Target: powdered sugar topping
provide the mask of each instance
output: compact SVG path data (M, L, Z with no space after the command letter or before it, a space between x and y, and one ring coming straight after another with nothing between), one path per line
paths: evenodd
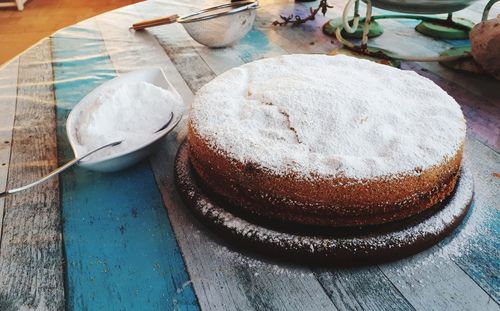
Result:
M404 71L369 61L346 56L304 55L288 55L275 58L264 59L235 68L219 76L199 90L192 106L191 121L195 130L209 142L212 147L242 162L256 164L279 175L293 174L307 178L318 176L326 177L371 178L402 174L417 174L419 169L428 169L455 155L464 141L466 125L461 109L454 99L431 81L411 71Z

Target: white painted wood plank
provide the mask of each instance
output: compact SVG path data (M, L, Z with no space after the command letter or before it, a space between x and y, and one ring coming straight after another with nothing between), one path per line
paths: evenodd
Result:
M304 267L293 271L293 275L286 275L278 265L251 260L245 261L239 254L227 249L221 241L195 220L180 200L173 184L173 160L178 144L175 139L175 134L170 134L168 143L152 160L153 169L160 186L173 227L184 255L193 284L203 309L223 310L250 309L263 309L267 308L301 310L308 308L319 310L334 310L335 308L310 270ZM129 69L133 66L146 67L161 63L173 64L165 72L170 81L180 75L173 63L179 68L179 60L170 61L163 48L150 43L151 38L147 31L140 35L118 34L124 28L105 22L116 18L108 15L98 19L98 24L102 31L106 46L110 54L111 60L116 68ZM207 80L200 71L206 72L211 76L216 76L205 63L204 71L191 62L189 69L194 74L184 73L191 79ZM194 89L202 85L201 81L191 81L187 83ZM188 56L193 60L204 63L198 54ZM184 96L187 105L193 95L192 91L189 96ZM193 47L189 41L185 48ZM197 51L190 49L191 54ZM174 38L181 40L182 36ZM186 66L190 64L182 63ZM134 18L133 14L129 17Z
M12 142L12 133L14 122L17 94L17 84L18 74L19 58L16 58L0 70L0 123L0 192L6 189ZM2 228L5 200L4 198L0 198L0 229ZM2 230L0 230L0 242L2 238Z

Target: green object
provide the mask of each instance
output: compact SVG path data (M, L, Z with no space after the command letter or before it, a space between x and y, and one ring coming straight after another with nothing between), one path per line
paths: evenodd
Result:
M348 38L361 39L363 31L364 19L360 19L358 29L354 33L350 33L346 32L343 28L342 18L338 17L330 20L323 26L323 32L330 36L335 36L335 32L337 28L342 28L342 33L341 31L342 36ZM377 37L383 34L383 29L381 25L373 19L370 23L370 28L368 34L369 38Z
M338 49L328 54L331 55L336 55L340 54L359 58L366 59L379 63L392 66L393 67L400 68L401 64L401 60L390 58L391 52L379 48L373 47L369 47L365 50L361 50L358 48L354 48L352 49L344 45L344 48Z
M467 55L468 57L461 58L456 60L448 61L441 61L440 64L450 69L462 71L471 73L480 74L485 74L485 73L481 66L475 62L475 60L469 55L471 51L471 46L464 46L462 47L453 47L441 53L440 52L440 56L456 56Z
M434 38L447 40L462 39L468 39L470 31L474 25L473 22L466 19L458 18L454 18L451 20L442 20L442 22L432 21L423 21L414 28L419 32L423 34Z

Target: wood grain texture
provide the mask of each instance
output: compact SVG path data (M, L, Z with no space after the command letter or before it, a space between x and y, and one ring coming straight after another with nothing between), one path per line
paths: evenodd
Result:
M0 191L6 190L9 163L10 161L12 141L12 136L17 95L17 87L19 58L16 58L0 70L0 123ZM5 198L0 198L0 243L2 236L2 227Z
M192 47L190 41L184 42L175 41L164 32L156 32L155 35L176 68L192 91L194 93L200 88L216 76L205 61L199 56L194 47ZM196 71L192 69L196 67Z
M335 310L334 306L310 270L305 267L298 267L289 274L280 271L280 267L273 263L257 260L252 264L252 257L243 257L227 248L224 241L213 235L203 226L196 221L180 200L173 181L173 159L178 146L175 136L183 128L179 127L174 135L169 135L168 142L160 152L152 158L153 169L163 195L164 200L191 276L191 281L196 291L200 305L205 310L244 310L248 309L263 310ZM172 33L175 30L159 29L151 32L156 35L169 57L193 92L216 75L211 69L221 63L221 59L206 62L188 40ZM224 52L225 56L231 55L231 59L238 59L237 51L233 50ZM227 65L218 69L219 73L224 71ZM197 68L194 75L192 68Z
M498 303L500 303L500 242L499 238L500 234L500 178L494 174L500 172L500 154L475 139L468 139L465 148L466 160L475 166L474 174L475 182L475 205L473 211L477 216L480 221L475 229L475 234L479 237L470 242L467 249L462 255L458 257L453 261Z
M435 64L407 64L405 69L419 70L445 89L461 103L472 131L466 146L466 159L474 163L476 182L476 202L470 217L462 229L437 247L409 259L381 266L355 269L317 268L289 265L250 254L214 235L194 219L180 200L173 182L173 158L178 145L175 135L182 137L183 128L170 135L165 145L151 160L127 171L111 175L97 174L77 169L62 177L62 202L66 217L65 240L68 253L68 281L70 292L69 309L146 309L165 308L217 310L336 310L416 309L421 310L497 310L500 290L498 240L500 219L498 166L500 155L474 138L494 146L498 143L497 108L500 98L495 81L450 71ZM333 1L335 8L314 22L299 28L273 27L269 23L279 15L294 12L303 15L308 7L316 4L298 4L282 1L262 1L254 29L236 46L225 49L212 50L193 42L180 25L163 26L146 32L127 32L128 23L144 18L173 13L183 14L220 1L188 3L180 0L166 0L143 3L102 16L59 32L60 45L53 48L57 58L53 69L58 72L56 84L61 125L70 108L89 90L120 73L151 66L160 66L189 105L195 91L212 78L231 68L256 59L289 53L325 53L336 48L337 44L321 34L321 24L329 17L338 16L344 5L344 0ZM17 296L6 290L14 281L3 278L5 271L16 275L24 296L44 294L46 286L39 276L33 278L30 286L22 285L38 266L17 266L2 259L28 240L41 241L31 230L47 223L44 213L32 216L33 223L20 223L17 215L26 214L26 199L17 199L7 204L5 233L9 246L0 245L0 309L17 309L19 305L8 304ZM403 52L433 53L461 42L440 42L417 36L413 42L413 21L383 21L387 32L375 43L381 46L394 45ZM26 166L27 146L15 148L15 139L12 150L24 153L11 169L24 175L16 180L21 184L34 178L32 171L54 164L33 162L38 168ZM41 122L40 117L23 113L45 99L43 89L35 101L32 96L19 97L23 106L15 125ZM62 125L59 129L60 159L67 159L71 155ZM462 238L466 249L450 257L439 257L451 245ZM43 65L34 58L24 62L23 68L35 75ZM480 225L472 240L463 239L474 222ZM45 307L43 299L24 304L25 308ZM479 0L473 13L466 10L457 15L478 16ZM4 97L4 81L0 80L0 105ZM44 193L44 201L56 197L50 190ZM189 272L188 277L178 248L177 239ZM29 202L40 200L40 195L35 191ZM50 144L39 156L44 156L53 148ZM49 239L44 239L36 245L43 248ZM50 261L41 251L40 260ZM163 204L172 222L171 229ZM200 300L198 307L192 288ZM104 34L103 40L94 22ZM0 119L0 132L5 122ZM161 40L161 46L151 34Z
M459 307L460 303L454 303L455 295L462 295L463 301L478 301L479 305L486 308L493 308L497 305L487 303L488 295L483 291L465 274L448 259L445 265L449 267L444 273L456 282L461 282L472 289L470 293L459 287L455 287L453 282L440 282L443 275L435 274L430 274L425 282L428 291L416 293L410 290L405 291L403 296L397 287L393 285L391 281L403 283L404 276L395 273L392 279L376 268L370 272L378 277L377 291L371 293L371 298L364 292L345 291L344 303L337 303L335 294L342 293L343 288L356 287L356 281L361 280L367 276L366 274L351 272L353 277L344 280L344 284L333 283L339 273L337 269L327 269L317 276L338 308L348 307L346 306L371 309L379 309L382 305L387 306L387 301L404 308L409 308L410 304L407 299L421 303L416 305L420 309L432 308L435 303L433 293L440 290L444 298L441 300L442 306L446 305ZM257 24L261 31L274 40L269 44L277 44L289 53L310 53L321 49L321 44L305 44L303 37L310 39L320 26L316 25L317 29L270 29L266 25L266 15L268 7L264 7L257 20ZM162 41L163 45L176 45L176 37L180 37L179 31L164 29L160 31L167 40ZM430 47L422 46L414 50L418 53L425 53L432 54L433 50L438 51L449 46L449 44L439 42ZM398 262L395 267L412 269L415 263L408 263ZM212 62L200 54L210 68L216 67L216 62ZM394 42L402 38L394 35L393 37L388 38L390 42ZM392 30L397 29L399 23L392 21ZM403 37L410 37L412 28L405 32ZM228 49L225 55L239 53ZM424 38L413 44L417 46L427 39ZM431 269L438 269L443 266L431 265ZM189 37L181 37L182 42L188 41ZM178 56L174 53L170 56L174 58ZM415 278L412 282L418 282L419 278ZM255 46L263 43L256 41ZM254 58L242 58L246 61ZM463 308L471 307L470 303ZM347 275L349 270L344 270ZM191 78L187 74L186 79ZM278 36L282 38L277 40Z
M416 294L412 291L403 291L404 296L391 282L397 282L402 283L402 275L395 273L388 277L377 268L373 268L367 273L366 269L358 272L354 270L343 270L344 278L338 279L339 271L334 269L323 269L318 277L337 307L344 308L380 309L384 306L390 306L392 301L396 306L407 308L411 306L406 299L419 302L416 306L420 309L432 308L436 302L432 299L438 299L443 305L467 308L467 305L454 304L453 296L458 296L461 289L457 289L452 282L448 283L436 283L441 276L430 274L425 282L429 291ZM472 291L461 293L462 299L466 301L477 301L484 304L484 308L496 308L495 303L488 303L488 296L459 269L447 258L446 271L446 276L457 282L471 286ZM293 29L283 27L271 29L284 38L278 41L286 50L292 53L311 53L313 48L318 50L318 45L304 44L298 37L305 37L306 30L301 27ZM369 284L378 284L375 291L365 292L361 290L353 291L344 290L352 285L348 281L362 280L372 273ZM402 271L411 270L415 262L399 262L395 265ZM436 298L434 286L442 292L442 297ZM475 98L470 102L481 103L481 99ZM430 263L430 269L437 269L437 265ZM451 82L439 79L440 84ZM422 281L417 276L412 282ZM287 36L294 39L287 43ZM421 49L424 53L429 53L429 50ZM322 22L315 25L319 28Z
M47 183L21 193L6 198L2 240L0 250L0 310L32 310L63 310L65 305L63 277L63 259L61 225L59 201L58 179L54 178ZM8 188L17 187L41 177L57 166L55 130L56 126L53 89L51 84L46 82L52 80L52 72L49 40L45 40L21 56L19 61L18 94L12 145L12 154L9 166Z
M344 268L332 269L322 268L314 269L315 274L336 306L340 310L415 310L412 306L402 295L398 290L382 272L376 267L365 267L361 268Z
M390 306L391 301L404 308L408 308L409 304L399 291L390 281L402 283L401 275L397 274L392 274L389 278L382 272L375 268L376 273L375 282L370 278L371 283L379 284L376 288L379 292L371 290L367 293L363 291L344 291L348 286L340 282L337 278L339 271L332 269L323 269L321 274L317 275L319 279L323 284L337 307L341 306L350 309L362 308L365 309L380 309L381 305L386 306ZM454 281L472 287L470 292L454 286L453 282L449 283L439 281L442 276L435 274L427 275L428 279L425 282L426 288L431 289L427 292L423 292L403 291L403 294L413 301L417 301L422 303L416 307L420 309L432 308L434 302L432 301L436 286L442 293L441 301L445 302L443 305L452 306L453 296L460 296L463 300L477 302L478 304L483 303L481 307L493 309L498 306L490 301L489 297L475 284L471 282L470 278L451 262L448 257L446 265L446 277L453 279ZM312 45L305 43L303 38L310 38L314 36L307 36L308 30L303 27L293 29L282 27L273 29L280 36L285 36L286 38L274 41L282 46L289 52L299 52L311 53L313 48L318 50L318 44ZM480 105L484 106L487 100L483 97L479 97L459 87L449 87L454 83L435 76L433 80L446 90L460 102L464 97L463 93L467 93L469 103L476 106ZM415 42L407 40L408 45L421 45L418 49L412 49L413 52L432 54L432 50L436 51L446 48L446 44L439 43L434 46L422 45L423 41L429 39L421 38ZM486 121L494 116L490 110L490 115L484 114L480 114L481 109L472 108L470 114L466 114L470 126L472 122L473 132L475 123L485 124ZM351 277L343 280L362 279L366 277L366 273L361 273L347 269L342 271ZM484 272L489 271L491 276L496 274L492 272L496 261L490 259L488 263L484 265L486 271L482 271L480 279L484 279ZM395 266L404 271L406 265L410 271L414 263L402 262L396 263ZM491 121L490 125L489 137L498 137L495 133L498 128ZM399 24L393 20L391 27L387 30L395 32ZM387 44L387 42L397 42L396 37L386 36L387 40L381 44ZM461 307L459 302L454 306L458 308L473 308L474 304L465 305ZM490 246L485 249L495 253L492 249L492 240L484 246ZM410 69L419 68L417 64L406 64L405 69L409 69L408 66L414 66ZM413 28L408 28L404 35L410 38L410 32ZM498 281L489 279L488 284L498 284ZM479 248L472 253L480 256L481 253ZM438 265L430 263L431 269L435 269ZM481 265L476 263L474 271L477 271ZM416 282L420 281L417 275L411 282ZM370 298L371 293L375 299L373 302ZM403 303L398 303L398 300L403 300L407 305ZM288 11L285 11L284 15L292 13ZM322 22L316 25L319 29ZM295 10L294 13L298 13L303 12ZM390 299L393 294L396 299ZM294 40L287 40L287 38L294 38ZM299 42L297 49L295 42ZM482 262L487 261L484 259L477 262ZM277 16L277 12L274 12L274 16ZM401 36L399 29L398 36ZM439 267L443 268L443 263ZM385 21L384 25L388 25Z
M334 306L314 276L307 267L296 267L283 265L254 256L242 254L227 245L224 241L207 230L202 224L198 223L184 205L177 192L173 179L173 160L177 149L178 143L173 135L168 138L168 144L157 154L152 159L152 165L158 182L177 237L182 249L199 302L203 310L337 310Z
M199 310L187 273L149 164L143 162L132 168L114 173L98 173L75 168L61 176L62 191L61 198L64 220L64 238L67 262L68 309L76 310ZM64 124L69 110L95 87L115 76L115 71L94 20L75 28L73 34L69 28L63 33L58 33L52 38L54 59L55 89L57 102L58 136L61 163L73 155L65 134ZM79 38L83 25L88 32L85 38Z
M102 35L106 49L117 73L121 73L128 72L133 70L154 67L160 67L169 77L170 82L187 102L191 101L193 95L189 87L177 70L170 59L166 56L165 52L156 39L148 31L141 31L133 32L129 31L127 27L145 16L139 13L146 3L143 3L132 6L126 7L116 12L110 12L95 18L96 23Z
M421 75L430 79L442 88L459 103L466 118L468 130L474 137L495 149L500 150L500 112L499 108L500 102L493 99L485 95L479 95L468 87L458 84L456 79L447 80L433 70L428 70L429 66L425 66L420 63L411 63L405 62L402 66L403 69L413 70Z
M472 311L481 310L499 310L499 305L456 265L451 260L440 260L435 256L428 257L430 250L400 261L380 266L383 273L391 280L394 285L404 296L416 310L468 310Z

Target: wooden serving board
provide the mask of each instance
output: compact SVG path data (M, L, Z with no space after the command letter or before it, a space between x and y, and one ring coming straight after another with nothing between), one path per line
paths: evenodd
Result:
M419 252L439 242L452 232L462 221L469 210L473 196L473 179L468 168L462 168L460 178L452 195L443 202L420 214L405 220L376 226L334 228L279 224L243 214L235 208L219 200L202 185L189 160L189 145L186 140L179 148L175 162L175 173L176 183L184 200L196 216L223 237L232 240L235 245L248 247L262 254L271 256L294 262L349 266L375 264L403 258Z
M411 257L389 263L357 268L320 267L312 264L290 264L235 250L195 218L184 203L174 183L174 161L185 127L185 121L166 140L157 154L134 168L110 175L89 172L78 168L41 187L0 201L0 310L275 310L499 310L500 292L499 269L500 177L500 154L500 95L498 81L486 77L453 71L434 63L402 62L401 67L431 79L458 101L467 120L468 134L464 152L474 179L475 195L471 211L458 230L431 248ZM182 15L223 1L156 0L143 2L101 15L58 31L0 69L0 188L18 186L33 181L72 156L66 139L64 126L68 112L89 91L113 77L137 69L159 66L182 96L188 109L196 91L213 78L231 68L261 58L293 53L329 53L341 47L338 42L322 33L321 27L330 18L339 17L346 0L330 0L334 8L301 27L275 27L270 24L281 15L305 14L319 2L303 4L285 0L262 0L253 29L235 46L225 49L209 49L194 42L180 25L170 25L141 32L129 32L128 27L139 20L175 14ZM371 42L374 46L389 47L399 52L435 55L450 47L464 44L461 40L439 41L423 37L404 21L382 21L385 33ZM479 0L454 15L479 21L487 0ZM492 8L491 16L500 13L500 4Z

